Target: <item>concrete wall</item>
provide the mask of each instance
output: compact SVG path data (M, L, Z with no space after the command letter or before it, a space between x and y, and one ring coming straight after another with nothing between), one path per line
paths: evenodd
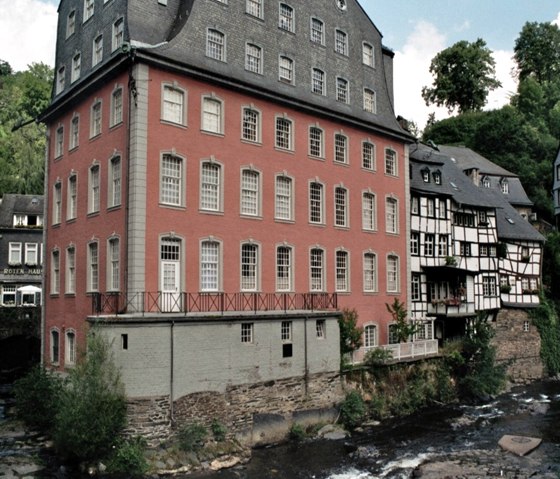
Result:
M542 378L544 370L540 356L541 340L537 329L532 323L527 310L521 309L510 309L504 308L499 311L494 327L496 332L493 342L496 347L496 359L508 363L507 374L514 382L527 382Z

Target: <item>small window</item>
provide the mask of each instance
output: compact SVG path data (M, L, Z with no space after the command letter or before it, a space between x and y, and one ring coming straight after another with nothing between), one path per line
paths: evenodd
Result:
M374 91L369 89L364 89L363 106L364 110L367 112L372 113L376 113L376 95Z
M119 18L113 25L112 49L114 51L122 47L124 38L124 22L123 18Z
M335 134L335 153L334 162L346 164L348 163L348 139L345 135L341 134Z
M262 50L259 46L252 44L248 43L246 46L246 50L245 69L250 72L262 74Z
M223 104L221 100L211 97L203 97L202 102L202 122L201 129L208 132L220 134L223 134Z
M66 249L66 268L65 272L66 276L65 290L66 294L76 294L76 249L72 246Z
M80 78L81 70L81 54L77 52L72 59L71 81L72 84Z
M100 100L96 100L92 106L91 111L90 138L93 138L101 134L102 128L102 104Z
M374 49L372 45L364 42L362 45L362 58L363 64L372 67L374 67L374 59L375 61L374 53Z
M59 350L60 346L60 333L56 330L52 330L50 337L51 342L50 346L51 356L51 363L58 364L60 359L59 354L60 354Z
M375 145L370 142L364 141L362 144L362 168L369 170L375 170Z
M163 88L162 115L162 120L165 121L181 125L185 125L185 92L182 90L171 85L164 85Z
M290 177L283 175L279 175L276 177L275 202L275 218L278 220L282 220L289 221L293 219L293 201L292 180Z
M311 18L310 38L313 43L317 43L324 46L324 23L320 20L316 18Z
M222 210L222 172L221 165L212 161L204 161L201 166L201 179L200 202L200 210L216 212Z
M385 151L385 174L392 176L397 176L397 153L393 150L388 147Z
M218 60L224 62L226 61L225 48L225 35L221 32L217 30L213 29L208 29L207 33L206 48L206 55L210 58Z
M294 15L294 11L292 7L284 3L280 3L279 8L279 28L290 32L294 32L295 30Z
M242 139L246 141L255 142L260 142L261 138L260 112L252 108L247 107L243 108L242 115Z
M254 339L253 337L254 331L254 324L252 323L242 323L241 326L241 342L244 343L253 343Z
M292 150L293 142L293 126L292 121L286 118L282 117L276 117L275 147L284 150Z
M76 14L75 10L72 10L68 15L67 19L66 30L66 39L75 33L76 18Z
M128 334L121 334L121 349L124 350L128 350L129 344L128 338Z
M88 208L88 214L95 213L100 210L100 168L97 164L92 166L89 170L89 175Z
M294 79L293 72L294 68L292 59L285 56L280 56L279 61L279 80L286 83L293 84L293 77Z
M95 66L101 62L103 58L103 37L100 33L93 41L92 58L92 66Z
M319 320L316 320L316 335L317 339L325 339L326 337L326 321L323 319Z
M342 227L348 227L348 190L342 187L335 187L335 226Z
M79 116L75 115L72 119L70 127L70 149L78 148L79 144Z
M326 95L325 80L325 74L321 69L314 68L312 71L312 92L321 95Z
M57 73L56 92L58 94L62 92L64 90L65 86L65 67L63 66L58 69Z
M343 103L349 103L348 86L348 82L346 79L338 77L336 81L336 100Z
M94 15L94 0L84 0L84 7L83 20L84 24L90 18Z
M377 326L373 325L366 325L364 329L364 346L366 349L370 349L376 347L377 345Z
M123 88L118 88L112 93L111 102L111 127L115 126L123 122Z
M377 292L377 256L372 252L365 252L363 258L363 292Z
M309 127L309 156L317 158L324 158L323 151L323 142L324 144L323 135L323 130L317 127Z
M161 171L160 202L163 204L175 206L181 206L183 202L182 186L183 182L183 162L182 158L169 154L163 154L161 162Z
M57 128L56 132L55 145L55 158L59 158L63 155L64 135L64 128L62 125Z
M246 0L246 13L255 17L263 19L263 0Z
M74 331L67 331L65 338L65 365L74 365L76 361L76 336Z
M313 248L310 252L310 292L320 292L324 291L324 266L325 268L324 259L324 251L319 248Z
M340 54L347 56L348 54L348 40L347 35L346 33L342 31L337 29L335 32L335 51Z

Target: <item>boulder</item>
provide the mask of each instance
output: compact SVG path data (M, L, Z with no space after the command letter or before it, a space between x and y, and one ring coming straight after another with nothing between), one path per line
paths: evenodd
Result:
M504 435L498 442L499 446L505 450L513 453L520 456L524 456L532 451L540 445L543 439L524 436Z

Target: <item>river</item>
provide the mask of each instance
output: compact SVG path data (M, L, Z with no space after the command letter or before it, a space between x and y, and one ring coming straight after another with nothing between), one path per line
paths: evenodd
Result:
M385 420L381 424L343 441L312 441L255 450L251 460L246 466L212 473L205 473L181 477L192 479L350 479L409 478L420 463L463 454L473 454L478 464L486 451L487 469L494 469L497 477L528 477L518 471L530 466L533 478L544 477L546 472L560 478L560 382L538 382L531 385L515 388L485 406L458 406L434 407L405 418ZM543 444L523 459L501 451L497 443L504 434L529 436L543 438Z

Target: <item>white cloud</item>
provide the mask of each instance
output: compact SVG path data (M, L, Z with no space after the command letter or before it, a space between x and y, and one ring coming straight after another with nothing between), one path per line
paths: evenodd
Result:
M430 64L433 57L442 50L448 47L446 35L437 30L436 26L426 21L420 21L407 39L402 51L397 51L395 55L394 67L395 113L410 121L414 121L420 130L424 128L431 112L435 113L436 120L447 118L449 114L446 108L426 105L421 95L422 86L432 86L433 78L429 71ZM496 77L502 83L502 87L489 93L486 109L497 109L508 103L512 94L517 91L517 83L511 74L514 64L512 51L494 51L493 55L496 65Z
M559 12L556 19L551 23L555 24L560 27L560 12Z
M44 0L0 0L0 43L1 47L0 59L8 62L14 71L26 70L29 64L42 62L54 67L56 36L57 12L56 6Z

